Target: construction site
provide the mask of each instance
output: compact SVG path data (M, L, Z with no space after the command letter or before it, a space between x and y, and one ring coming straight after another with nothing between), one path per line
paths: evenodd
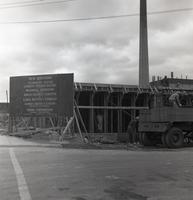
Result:
M85 137L92 137L97 138L106 137L125 142L127 137L127 129L130 122L140 116L140 111L149 110L153 95L160 94L167 100L171 94L177 91L186 91L189 96L189 100L192 101L193 87L193 80L174 77L174 72L171 72L170 77L152 77L152 81L149 81L149 66L148 43L147 10L146 1L140 1L140 34L139 57L139 85L129 85L74 82L74 74L58 74L38 75L15 77L10 77L10 102L2 103L0 109L2 114L6 115L9 119L5 120L9 133L15 132L20 128L30 129L31 127L45 129L50 128L55 131L58 131L60 137L67 133L73 135L78 132L82 139ZM2 121L5 121L3 116ZM160 135L160 130L156 130L158 131Z
M102 1L96 0L17 0L0 1L1 27L0 38L1 88L0 117L0 200L124 200L193 200L193 186L193 107L192 50L191 42L193 31L192 13L193 9L193 0L180 1L146 0L106 0ZM148 46L148 26L150 38Z
M78 123L78 127L77 127L74 119L74 130L69 133L72 134L81 132L82 135L87 135L98 138L101 137L113 138L119 141L126 142L127 129L129 122L139 116L140 110L146 110L149 108L150 98L152 95L161 93L167 96L171 95L173 91L184 90L188 92L193 97L193 80L185 79L178 79L173 77L173 72L170 78L165 77L165 78L152 81L149 88L141 88L135 85L117 85L107 84L85 83L74 82L73 87L74 96L73 101L73 108L76 112ZM73 115L66 118L64 116L64 120L61 125L56 118L56 116L51 115L41 116L25 116L20 115L14 120L18 121L13 126L11 132L16 131L17 128L28 129L33 127L43 129L50 128L53 130L59 129L60 125L64 130L69 120ZM8 126L9 104L5 103L1 103L1 126L3 127Z

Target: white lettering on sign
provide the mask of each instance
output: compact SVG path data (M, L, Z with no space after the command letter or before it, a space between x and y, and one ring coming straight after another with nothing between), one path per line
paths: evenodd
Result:
M24 105L26 108L27 112L34 113L48 113L53 112L54 108L52 107L57 105L57 101L56 84L52 76L38 76L36 77L28 77L27 83L25 84L24 89L24 94L23 99Z

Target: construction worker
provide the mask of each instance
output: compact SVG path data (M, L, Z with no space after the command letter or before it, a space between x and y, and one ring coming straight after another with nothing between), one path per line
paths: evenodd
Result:
M96 116L97 124L97 131L101 133L102 131L103 133L103 116L99 114Z
M133 124L132 126L133 120L131 120L128 125L127 130L127 145L130 144L134 143L133 142Z
M84 143L88 144L89 142L88 136L85 136L84 139Z
M182 103L180 101L180 97L184 97L187 96L187 92L186 91L180 92L178 91L174 93L169 97L169 100L172 104L174 107L181 107L182 105Z
M130 122L127 129L128 136L127 139L127 143L131 143L132 145L132 143L136 144L138 141L138 137L137 130L138 122L139 118L137 116L136 119L130 121Z
M180 102L180 92L178 91L174 93L169 97L169 102L172 103L173 106L176 107L181 107L182 105Z

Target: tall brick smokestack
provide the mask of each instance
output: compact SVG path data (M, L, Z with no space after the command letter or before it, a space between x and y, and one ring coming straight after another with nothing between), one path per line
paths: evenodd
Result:
M140 35L139 58L139 87L144 88L148 88L149 86L149 67L148 50L148 38L147 21L147 5L146 0L140 0Z

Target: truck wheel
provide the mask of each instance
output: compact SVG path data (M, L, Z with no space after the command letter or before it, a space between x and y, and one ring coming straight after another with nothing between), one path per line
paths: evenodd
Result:
M184 142L184 138L182 130L178 128L173 127L173 128L170 129L167 133L165 137L166 145L170 148L178 148L183 147Z
M153 146L154 144L152 140L150 138L148 134L149 133L140 133L140 143L145 146Z

